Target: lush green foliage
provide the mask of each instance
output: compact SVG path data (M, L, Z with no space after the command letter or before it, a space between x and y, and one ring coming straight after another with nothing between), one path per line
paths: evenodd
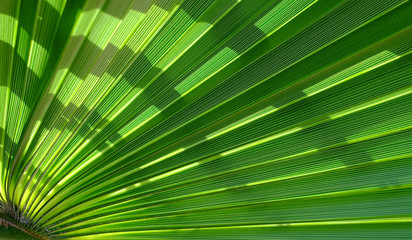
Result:
M155 0L0 0L0 185L1 217L33 234L48 238L81 239L266 239L412 238L412 53L412 3L403 0Z

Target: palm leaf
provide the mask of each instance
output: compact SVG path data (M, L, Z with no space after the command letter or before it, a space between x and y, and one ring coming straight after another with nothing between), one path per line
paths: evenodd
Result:
M0 148L0 220L41 239L315 239L412 238L412 95L412 27L412 3L401 0L380 1L276 0L152 0L19 0L1 0L0 5Z

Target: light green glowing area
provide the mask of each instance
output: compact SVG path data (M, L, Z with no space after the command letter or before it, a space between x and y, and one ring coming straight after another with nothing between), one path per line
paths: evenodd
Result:
M342 239L412 239L412 2L405 0L0 0L0 240L17 239L119 240L134 239L179 240L283 240L308 239L319 240Z

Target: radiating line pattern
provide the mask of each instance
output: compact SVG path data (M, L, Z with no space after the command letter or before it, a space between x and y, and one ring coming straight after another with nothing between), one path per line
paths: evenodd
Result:
M0 184L1 218L42 239L367 239L412 239L412 2L402 0L127 0L0 0Z

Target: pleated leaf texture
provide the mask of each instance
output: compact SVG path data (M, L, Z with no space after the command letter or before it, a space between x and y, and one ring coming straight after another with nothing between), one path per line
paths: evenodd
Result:
M0 182L1 220L41 239L215 239L219 240L294 239L412 239L412 2L402 0L123 0L0 0Z

